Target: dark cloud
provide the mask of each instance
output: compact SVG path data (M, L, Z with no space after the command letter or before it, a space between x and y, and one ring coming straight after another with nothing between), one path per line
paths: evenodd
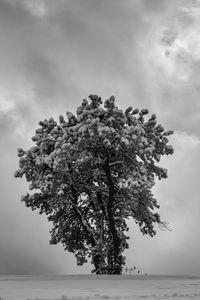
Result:
M64 65L70 66L73 71L71 76L65 80L73 80L79 85L79 89L84 96L92 91L102 94L106 97L114 93L120 102L121 97L126 98L125 103L134 103L144 105L148 102L149 92L145 90L146 80L146 76L143 71L144 66L140 54L141 49L139 48L140 40L145 39L147 27L146 23L142 20L139 14L139 6L136 0L134 3L130 1L123 3L121 1L99 2L81 1L71 2L73 1L67 1L58 12L49 19L52 28L56 28L56 32L60 34L63 54L62 55Z
M149 13L149 11L154 13L155 14L159 13L160 10L162 14L163 13L163 9L166 8L167 4L167 1L165 0L152 0L150 1L146 0L142 0L141 2L145 11L146 9Z
M65 94L65 86L63 82L63 79L59 71L58 63L52 59L48 57L48 53L38 52L33 49L28 49L23 63L25 69L23 73L27 75L27 79L32 85L35 96L35 100L37 101L39 105L49 105L52 101L55 108L55 102L58 96Z
M25 21L29 23L30 21L30 17L24 13L24 10L23 10L21 5L18 4L21 2L17 1L13 0L14 1L5 0L1 0L0 3L0 10L1 22L4 22L4 24L10 26L14 23L17 27L22 26L23 27ZM16 27L12 29L16 30Z

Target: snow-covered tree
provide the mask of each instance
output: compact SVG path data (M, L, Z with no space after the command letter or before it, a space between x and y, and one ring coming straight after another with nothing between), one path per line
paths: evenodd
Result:
M76 116L70 112L66 112L68 120L60 115L58 124L53 118L39 122L39 127L32 139L36 144L27 151L18 148L19 168L15 173L15 177L26 176L31 192L22 197L22 201L33 210L38 209L41 214L45 213L52 224L50 244L56 244L61 242L65 249L75 254L78 265L83 265L89 257L94 265L94 273L121 274L125 259L122 253L128 246L126 233L129 229L126 221L131 218L137 223L142 233L153 237L156 233L155 228L156 223L161 227L165 226L158 213L153 210L160 208L151 191L157 177L158 179L167 178L167 170L162 168L157 165L162 155L173 154L173 148L168 143L168 136L174 132L164 130L163 125L157 125L156 114L147 119L148 109L139 110L128 107L124 112L116 106L114 95L105 101L103 108L101 98L96 95L90 95L88 100L84 99L76 111Z

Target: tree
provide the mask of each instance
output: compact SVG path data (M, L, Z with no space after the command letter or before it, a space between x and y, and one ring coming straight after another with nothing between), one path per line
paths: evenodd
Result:
M153 237L156 233L155 223L164 229L165 223L161 221L159 214L153 210L160 208L151 191L157 177L158 179L167 178L167 170L160 167L155 163L160 161L161 155L173 154L173 147L169 145L167 136L173 133L172 131L165 131L162 125L157 125L155 113L146 121L147 109L140 110L129 107L124 112L116 106L114 95L105 101L103 108L101 98L96 95L89 95L89 101L84 99L76 111L76 116L67 111L68 122L60 115L58 124L53 118L39 122L39 127L32 139L36 144L27 151L18 148L19 168L15 173L15 177L21 177L25 174L26 180L30 183L29 188L31 192L22 197L22 201L33 210L38 209L40 214L45 213L52 224L50 244L56 244L61 242L65 249L75 254L78 265L83 265L89 257L94 265L93 272L100 274L104 273L111 274L121 274L125 259L122 253L128 246L128 237L126 233L129 229L127 225L127 219L133 218L143 234L147 234Z

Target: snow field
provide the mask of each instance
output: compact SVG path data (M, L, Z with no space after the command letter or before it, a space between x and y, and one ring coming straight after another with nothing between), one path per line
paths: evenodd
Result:
M149 300L168 299L178 299L182 300L189 299L193 299L200 300L200 278L196 277L159 276L129 275L122 276L102 275L68 275L64 276L0 276L0 300L108 300L137 300L145 299Z

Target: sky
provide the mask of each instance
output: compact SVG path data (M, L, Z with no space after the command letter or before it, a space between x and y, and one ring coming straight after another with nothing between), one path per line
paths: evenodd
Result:
M157 230L157 235L153 238L141 234L134 221L130 222L130 247L126 254L128 267L136 266L142 273L163 274L185 274L200 275L200 228L199 224L200 204L199 198L200 190L200 50L200 1L186 0L71 0L0 0L0 35L1 39L0 56L0 194L1 207L0 212L0 274L80 274L89 273L92 267L90 263L81 267L76 266L76 261L72 254L65 252L61 245L49 245L49 234L50 226L45 217L25 207L19 198L27 192L28 186L24 179L15 179L13 175L18 166L17 147L27 149L34 144L31 140L39 120L53 116L56 119L67 111L75 112L76 107L91 93L100 95L104 100L114 94L118 106L123 109L131 105L136 108L147 108L151 113L155 113L159 121L165 128L174 130L174 135L169 138L175 150L175 155L161 159L160 165L168 169L168 179L156 183L153 192L161 207L159 211L163 221L168 222L169 231Z

